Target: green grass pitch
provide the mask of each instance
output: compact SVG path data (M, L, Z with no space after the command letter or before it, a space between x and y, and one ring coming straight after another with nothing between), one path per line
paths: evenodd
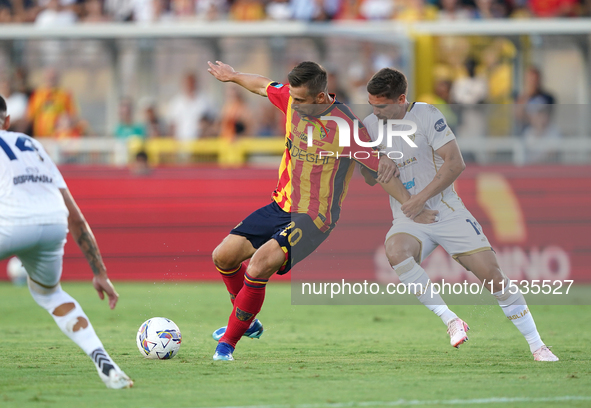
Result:
M445 327L436 316L421 306L291 306L289 285L269 283L265 305L259 317L266 327L261 340L243 339L238 345L234 362L212 362L215 343L211 337L212 331L225 324L230 310L230 303L223 284L181 283L117 283L121 301L113 312L97 298L91 283L63 283L64 288L81 303L108 351L115 360L136 382L131 390L107 390L99 379L91 361L61 333L49 315L34 303L26 288L0 283L0 325L2 332L0 351L0 407L236 407L255 406L271 408L328 408L386 406L573 407L591 407L591 306L531 306L531 310L543 339L562 360L557 363L535 363L526 342L497 306L458 306L451 308L471 325L470 341L457 350L450 346ZM145 319L161 315L174 320L182 331L183 341L179 354L173 360L161 361L146 360L138 352L135 340L136 331Z

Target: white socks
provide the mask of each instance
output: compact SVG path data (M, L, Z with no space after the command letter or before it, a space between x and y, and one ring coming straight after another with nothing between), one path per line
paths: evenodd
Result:
M30 293L35 301L42 307L49 312L54 319L58 327L91 358L97 367L97 370L108 376L111 368L118 368L105 351L88 318L77 301L64 291L59 284L55 287L50 289L43 287L29 279L28 281Z
M530 347L532 353L544 345L537 330L535 323L523 296L519 290L519 288L506 279L506 283L503 291L493 293L504 313L514 324L526 339Z
M432 292L432 286L428 276L422 267L415 261L413 257L408 257L410 258L392 267L398 275L402 283L406 285L408 292L414 294L420 302L442 319L443 323L447 325L450 320L457 318L456 314L450 310L443 300L440 295Z

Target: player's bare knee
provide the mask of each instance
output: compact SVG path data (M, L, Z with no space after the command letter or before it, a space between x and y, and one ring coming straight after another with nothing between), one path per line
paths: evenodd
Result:
M386 243L386 254L391 266L393 267L403 262L411 257L414 258L415 262L419 263L420 246L414 238L405 234L400 234L402 235L392 236Z
M226 270L235 269L240 263L240 262L232 252L227 250L224 246L223 242L215 248L212 254L212 259L215 266L220 269Z
M71 312L71 311L75 309L75 304L71 302L69 302L60 305L56 307L52 313L54 315L60 317L64 316Z

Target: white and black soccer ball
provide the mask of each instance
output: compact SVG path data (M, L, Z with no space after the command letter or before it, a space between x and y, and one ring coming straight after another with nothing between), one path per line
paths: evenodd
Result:
M144 322L139 328L136 339L138 348L140 352L145 358L152 359L169 359L174 357L179 351L182 339L181 333L177 325L171 320L161 317L154 317Z

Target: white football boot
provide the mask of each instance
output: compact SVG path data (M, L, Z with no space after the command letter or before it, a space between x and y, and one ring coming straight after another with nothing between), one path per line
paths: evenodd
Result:
M468 324L459 318L455 318L448 322L448 327L447 332L450 336L450 344L454 347L459 348L460 345L469 340L466 333L469 329Z
M114 389L131 388L134 383L123 371L119 370L119 371L114 368L109 371L109 376L107 377L106 375L99 371L99 375L107 387L107 388Z
M552 362L559 361L558 357L554 355L548 347L544 345L538 349L534 352L533 351L534 360L537 361L547 361Z

